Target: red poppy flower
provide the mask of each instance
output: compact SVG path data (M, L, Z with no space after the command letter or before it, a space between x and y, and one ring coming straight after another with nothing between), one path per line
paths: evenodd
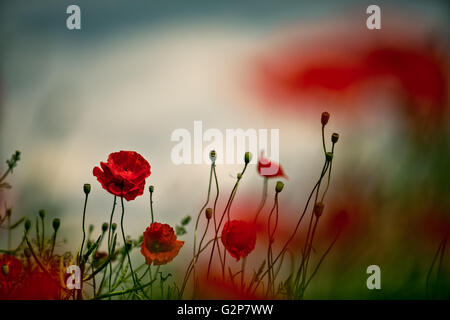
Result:
M288 179L288 178L284 173L282 168L281 165L271 161L264 157L264 153L262 151L261 153L258 162L257 169L259 174L264 177L268 178L281 177Z
M97 167L93 168L93 174L102 185L105 190L117 196L122 196L128 201L133 200L138 196L142 195L145 187L145 180L150 174L150 164L139 154L133 151L122 151L109 154L107 163L103 162L100 163L101 168Z
M222 231L221 240L223 244L227 250L237 261L241 258L245 257L254 250L256 241L256 229L254 225L250 223L240 220L231 220L226 223Z
M58 271L49 271L49 273L45 273L37 268L32 271L27 272L19 286L17 286L12 294L12 299L29 300L60 300L64 298L66 291L62 286Z
M0 257L0 283L9 281L13 281L18 279L22 271L22 265L21 261L13 256L11 256L7 254L1 254Z
M423 37L422 32L410 32L406 34L401 30L393 26L382 36L363 29L345 25L338 29L318 31L316 36L310 38L296 38L282 46L274 52L266 55L256 64L255 82L258 93L269 99L269 105L279 102L291 106L299 106L310 105L296 101L307 101L311 98L321 98L337 100L342 99L343 105L348 106L348 99L365 93L369 88L388 89L407 102L407 110L420 115L425 111L430 115L441 115L448 100L447 92L449 82L445 54L436 50L437 46L429 38Z
M21 261L14 257L6 254L1 254L0 257L0 298L8 298L16 283L19 279L22 272L22 265Z
M163 265L173 260L173 259L178 253L181 248L184 244L184 241L178 241L173 229L170 225L153 222L146 230L143 234L143 241L141 247L141 253L145 258L147 265Z

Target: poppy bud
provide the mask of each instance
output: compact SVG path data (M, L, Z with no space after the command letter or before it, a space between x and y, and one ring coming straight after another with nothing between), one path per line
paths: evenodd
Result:
M332 144L333 143L337 143L337 142L339 138L339 134L337 133L333 133L331 137Z
M209 220L210 219L211 219L213 212L211 208L207 208L205 211L206 218Z
M154 186L152 185L150 186L149 187L149 192L152 193L154 192Z
M25 228L25 232L28 232L31 227L31 222L28 218L25 222L24 226Z
M89 233L92 233L94 229L94 225L90 224L92 225L89 225Z
M4 276L8 276L9 272L9 266L6 264L2 266L2 272Z
M129 250L132 248L132 241L131 240L127 240L126 243L126 249Z
M60 225L60 219L56 218L54 219L53 220L52 225L55 232L59 229Z
M45 215L45 210L41 209L43 210L39 210L39 215L41 219L44 219Z
M189 216L187 216L184 218L183 219L181 222L181 223L183 226L188 224L190 222L191 218L191 216L187 215Z
M117 224L115 223L114 222L111 226L113 231L115 231L117 228Z
M84 192L86 195L90 193L91 189L91 185L89 184L84 184L83 188Z
M245 155L244 160L245 158L245 163L247 164L251 161L252 155L250 152L246 152Z
M324 204L321 202L314 204L314 208L313 210L316 217L318 218L322 215L324 207Z
M216 159L216 151L214 150L212 150L209 155L211 161L214 163Z
M284 186L284 183L281 181L277 181L275 190L278 194L279 193L283 190Z
M107 224L106 222L102 224L102 232L106 232L108 228L108 222Z
M326 159L327 161L331 161L333 158L333 153L329 152L327 152L326 155Z
M26 258L30 258L31 257L31 253L29 249L27 248L24 249L24 254Z
M324 127L327 123L328 123L330 115L328 112L323 112L321 116L321 122Z
M242 174L240 173L237 174L237 178L239 181L242 177Z
M7 208L6 212L6 216L9 217L10 217L12 213L12 209L11 208Z

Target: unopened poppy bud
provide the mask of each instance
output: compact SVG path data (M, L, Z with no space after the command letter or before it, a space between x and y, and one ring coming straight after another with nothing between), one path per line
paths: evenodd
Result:
M327 161L331 161L333 158L333 153L329 152L327 152L326 155L326 159Z
M251 152L246 152L245 155L244 160L245 158L245 163L247 164L251 161L252 157L252 156Z
M181 224L184 226L188 224L191 220L191 216L188 215L182 219Z
M284 187L284 183L281 181L277 181L275 191L278 193L282 191Z
M321 116L321 122L324 127L328 122L330 117L330 114L327 112L323 112Z
M9 266L6 264L2 266L2 272L4 276L8 276L9 272Z
M210 160L214 163L216 161L216 157L217 155L215 150L211 150L210 155L209 153Z
M149 187L149 192L152 193L154 192L154 186L152 185L150 186Z
M209 220L209 218L210 220L213 214L213 212L211 208L207 208L205 211L206 218Z
M90 224L92 225L89 225L89 233L92 233L94 229L94 225Z
M10 217L12 213L12 209L11 208L7 208L6 212L6 216L9 217Z
M324 207L324 204L321 202L314 204L314 210L313 208L314 214L318 219L321 215L322 215Z
M106 222L102 224L102 232L106 232L108 229L108 222L107 224Z
M91 185L89 184L84 184L83 188L84 192L86 195L90 193L91 189Z
M39 210L39 215L41 219L44 219L45 215L45 210Z
M60 219L56 218L54 219L53 220L52 225L55 232L59 229L60 225Z
M31 222L28 218L25 222L24 226L25 230L25 232L28 232L31 227Z
M239 181L242 177L242 174L240 173L237 174L237 178Z
M132 241L131 240L127 240L126 243L126 249L129 250L132 248Z
M337 133L333 133L331 137L332 144L333 143L337 143L337 142L339 138L339 134Z
M117 224L115 223L114 222L111 226L113 231L115 231L117 228Z

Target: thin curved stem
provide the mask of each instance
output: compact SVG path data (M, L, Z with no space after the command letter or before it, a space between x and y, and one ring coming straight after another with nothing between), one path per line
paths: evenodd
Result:
M124 243L124 248L128 259L128 263L130 267L130 273L131 271L134 287L138 286L136 281L135 276L132 265L131 260L128 249L123 224L124 216L124 212L123 191L123 187L122 185L121 192L121 205L122 209L121 220L121 231Z
M153 225L154 221L154 217L153 204L153 199L152 197L153 191L150 191L150 202L151 218L151 222Z
M268 190L268 178L266 177L264 177L263 186L262 198L256 214L254 219L254 223L256 223L257 219L265 204L267 198Z
M81 258L82 260L83 253L83 249L86 236L85 225L85 220L86 210L88 198L88 193L85 194L85 199L83 211L82 224L83 237L82 239L81 248L79 254L78 264L82 263Z
M108 232L108 256L110 256L115 253L112 253L111 250L111 237L113 218L115 210L117 197L115 194L113 200L113 204L112 211L110 217ZM112 263L110 263L109 266L109 281L108 285L109 291L111 291L111 287L112 267ZM103 278L101 284L103 284L103 281L105 277L107 271L106 267L104 273Z

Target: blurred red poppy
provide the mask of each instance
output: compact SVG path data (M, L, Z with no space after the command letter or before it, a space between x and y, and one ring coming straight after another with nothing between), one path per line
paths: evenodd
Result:
M22 271L22 265L21 261L13 256L6 254L1 254L0 257L0 298L4 299L8 297L16 285L20 278Z
M145 180L150 174L150 164L139 154L133 151L122 151L109 154L107 163L103 162L100 163L101 168L97 167L93 168L93 174L102 185L105 190L117 196L122 196L128 201L133 200L138 196L142 195L145 185Z
M258 160L257 169L258 173L262 176L268 178L282 177L288 179L288 178L284 173L282 167L277 163L273 162L268 159L264 157L264 153L262 151Z
M250 252L254 250L256 242L256 231L254 225L245 221L239 220L230 220L232 221L227 221L223 228L221 236L221 240L223 244L226 249L237 261L241 258L246 257Z
M251 274L247 273L247 278L243 288L240 285L240 279L238 276L233 282L228 276L226 280L222 280L221 273L212 273L209 278L202 276L199 277L199 288L202 290L198 290L196 297L198 299L206 299L210 300L213 299L236 300L260 300L266 298L258 292L260 291L254 292L247 290L251 279ZM205 270L200 269L199 275L204 275L206 274Z
M335 98L346 97L359 92L363 87L378 84L394 84L397 91L408 103L411 112L420 112L424 109L431 114L440 114L447 102L448 78L446 62L429 44L418 37L405 40L404 34L393 32L386 34L382 38L366 33L356 33L349 28L344 35L334 35L332 31L315 43L305 41L301 46L285 46L273 55L261 59L256 68L256 83L259 92L272 101L291 101L309 95L323 97L329 95Z

